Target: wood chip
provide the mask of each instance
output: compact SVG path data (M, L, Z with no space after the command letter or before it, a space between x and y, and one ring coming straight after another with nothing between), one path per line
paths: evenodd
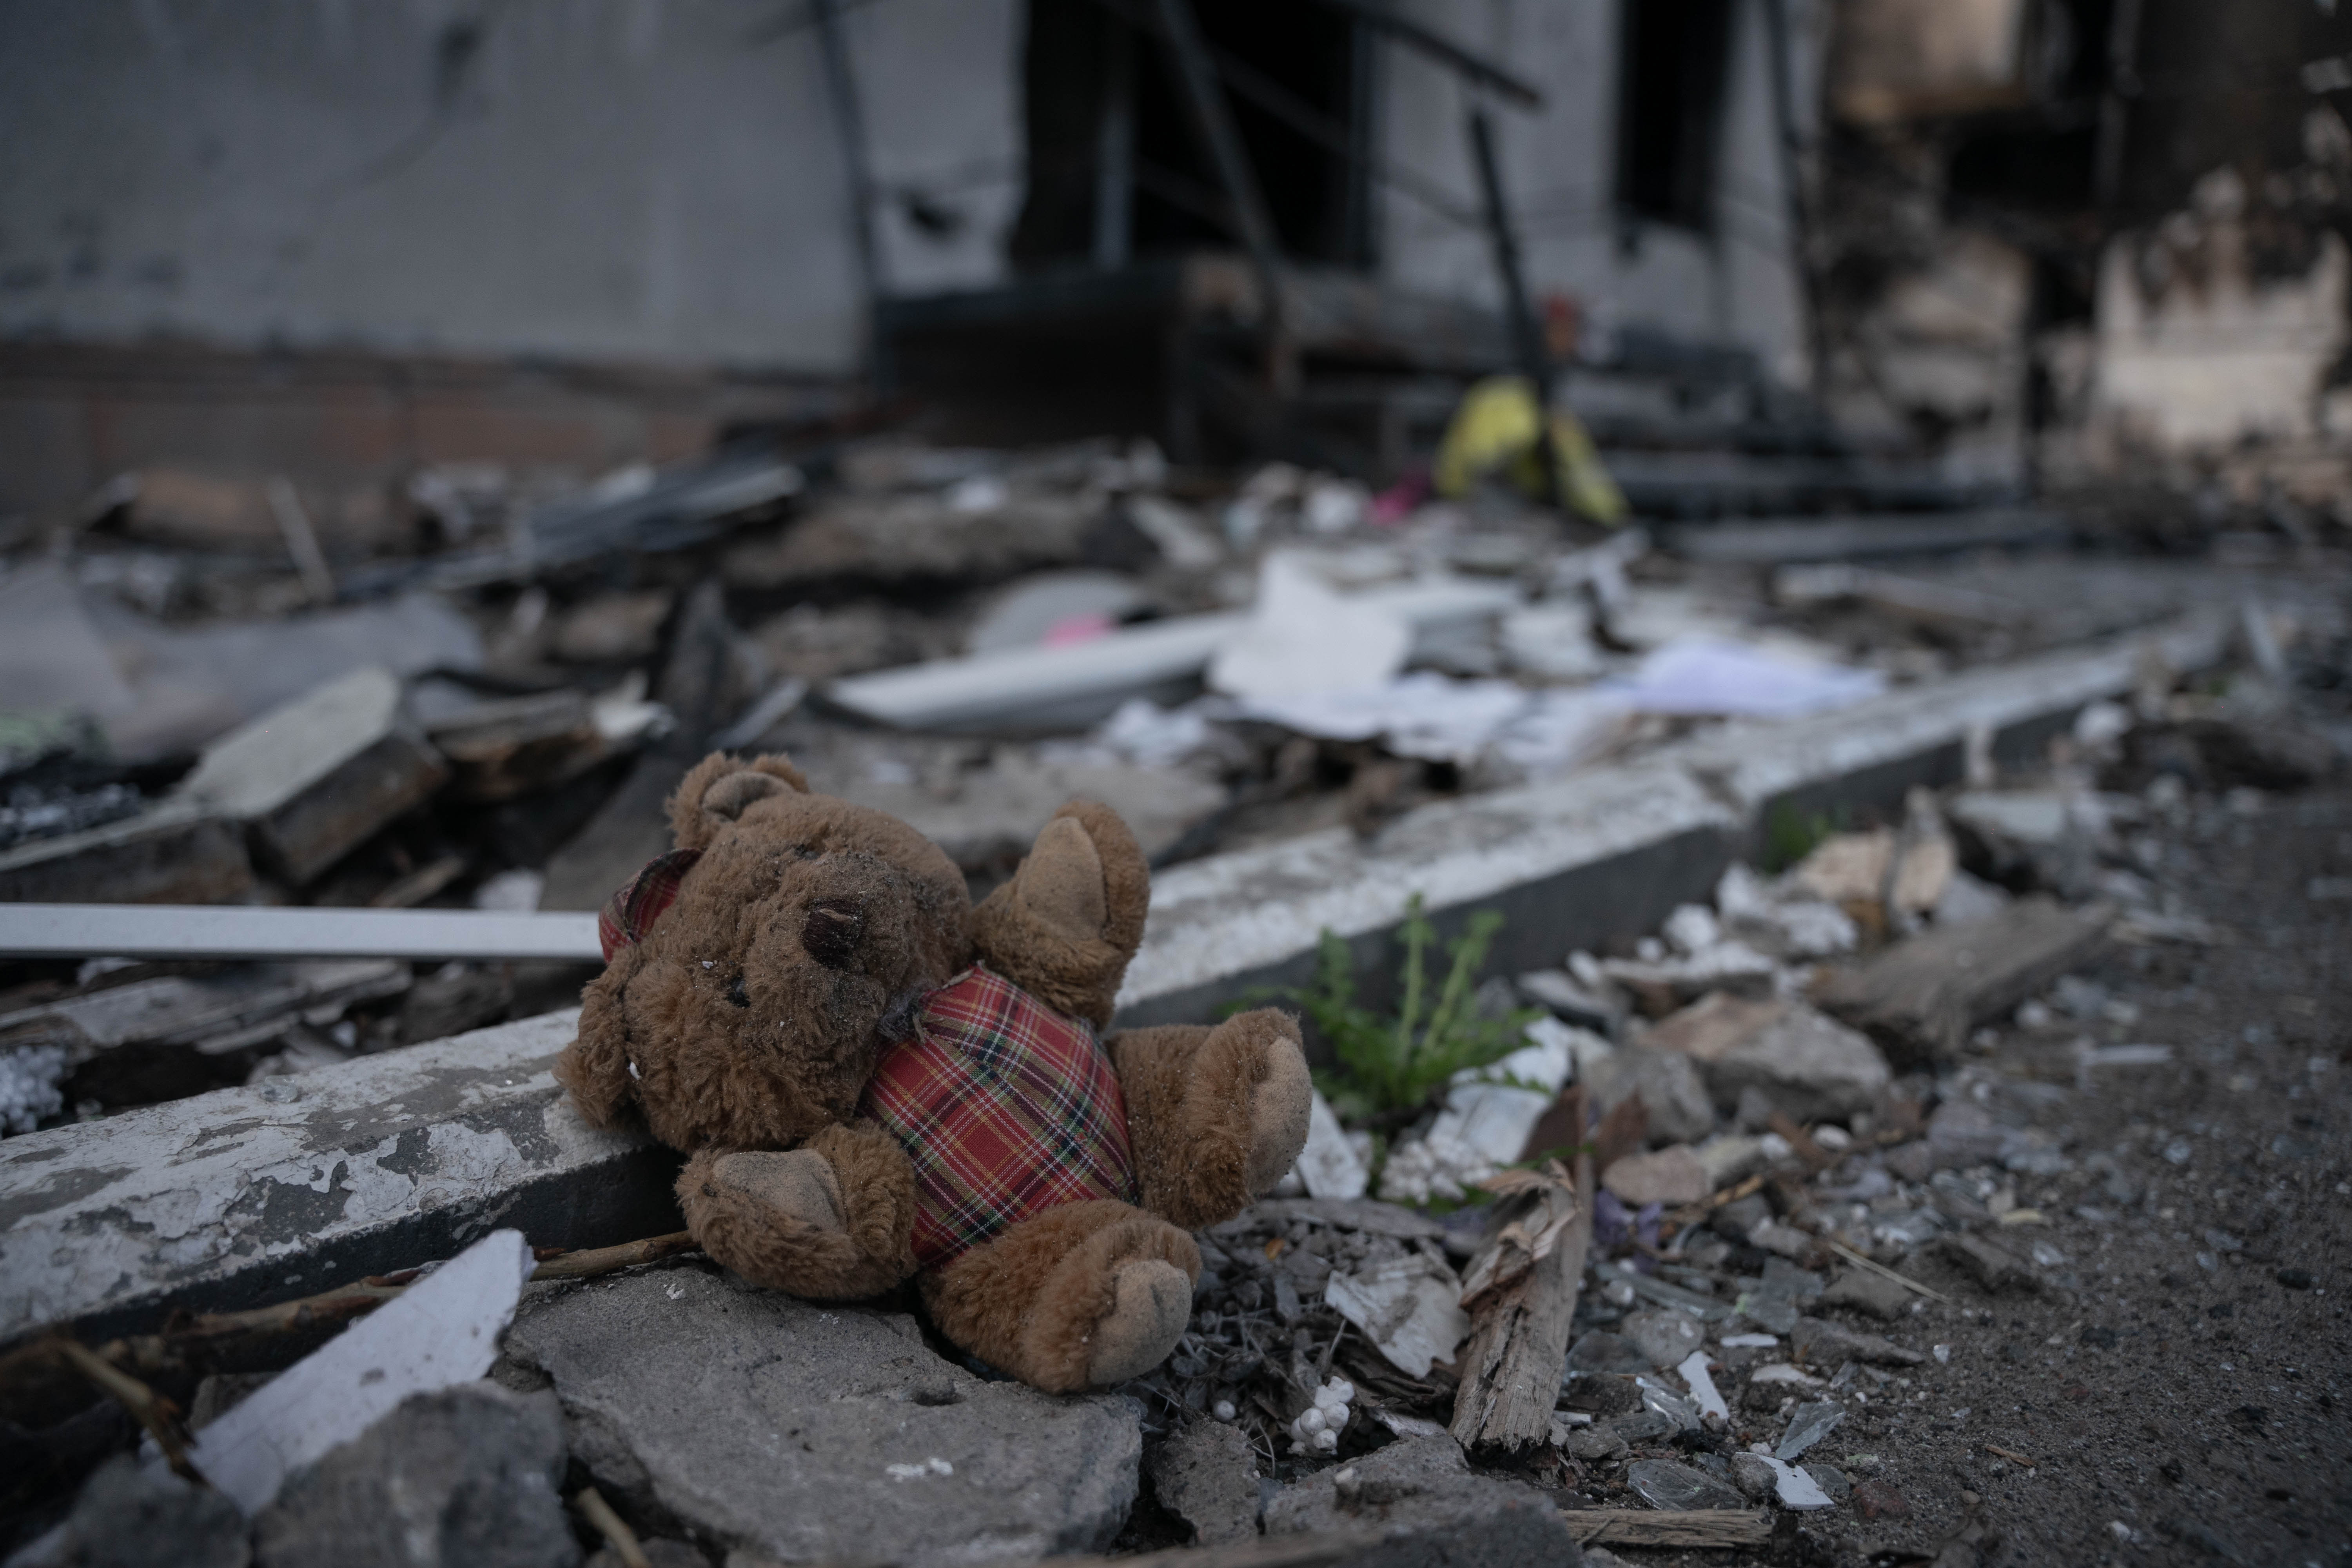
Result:
M1770 1537L1770 1520L1769 1514L1731 1510L1665 1510L1602 1509L1563 1510L1561 1515L1581 1545L1598 1544L1665 1547L1732 1548L1762 1544Z
M1573 1213L1549 1250L1513 1285L1486 1292L1466 1343L1458 1351L1454 1363L1462 1374L1449 1430L1466 1451L1490 1446L1518 1451L1548 1441L1591 1237L1594 1164L1589 1154L1576 1161Z

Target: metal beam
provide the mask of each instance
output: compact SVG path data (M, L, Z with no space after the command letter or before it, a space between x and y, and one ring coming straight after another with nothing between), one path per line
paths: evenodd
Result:
M1491 119L1483 106L1474 104L1469 112L1469 134L1482 193L1484 214L1510 326L1515 353L1521 373L1528 380L1537 416L1537 447L1542 471L1543 498L1552 505L1565 506L1549 413L1551 374L1548 350L1537 325L1525 282L1517 233L1511 219L1496 153Z
M384 958L415 961L478 960L545 960L602 963L596 917L593 913L198 906L0 903L0 958L74 959L102 956L157 960Z
M841 20L842 0L812 0L812 15L817 27L831 108L845 163L852 204L851 230L866 309L866 349L871 378L877 392L888 390L891 378L887 345L879 330L877 310L886 288L874 226L876 195L861 100Z
M1199 135L1233 206L1259 284L1268 381L1279 395L1295 392L1296 366L1285 323L1280 251L1277 234L1189 0L1158 0L1157 10L1161 28L1170 45L1171 65Z

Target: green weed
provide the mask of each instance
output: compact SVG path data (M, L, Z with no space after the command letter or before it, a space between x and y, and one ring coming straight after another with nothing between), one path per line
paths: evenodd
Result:
M1843 830L1845 814L1801 813L1785 801L1775 804L1767 813L1759 866L1765 874L1776 876L1800 862L1824 840Z
M1490 1065L1523 1045L1522 1031L1540 1010L1517 1010L1498 1018L1481 1016L1473 1004L1475 984L1505 917L1490 910L1473 914L1463 935L1444 943L1450 967L1432 996L1427 959L1437 936L1415 894L1398 931L1404 947L1398 1013L1386 1018L1358 1004L1353 963L1347 943L1328 929L1322 933L1314 984L1286 994L1312 1020L1331 1046L1339 1066L1317 1073L1318 1084L1342 1121L1395 1127L1412 1120L1457 1072Z

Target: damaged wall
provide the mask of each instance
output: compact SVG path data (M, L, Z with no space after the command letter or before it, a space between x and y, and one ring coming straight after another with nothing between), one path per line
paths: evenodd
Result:
M2235 171L2224 168L2200 183L2190 208L2149 231L2128 233L2109 243L2102 260L2098 289L2094 416L2119 446L2215 450L2249 437L2306 437L2320 433L2323 387L2347 343L2346 300L2352 272L2343 238L2332 230L2296 234L2298 243L2264 256L2248 219L2248 191Z
M1406 9L1417 20L1523 75L1547 94L1541 112L1497 114L1500 151L1522 236L1531 288L1576 295L1603 328L1612 320L1655 323L1688 336L1734 341L1758 350L1767 366L1791 382L1804 376L1803 289L1794 268L1787 185L1773 100L1768 0L1733 0L1715 159L1712 233L1628 219L1619 209L1617 189L1622 4L1564 5L1534 0L1414 0ZM1402 49L1386 51L1383 154L1451 192L1467 211L1477 211L1477 185L1462 123L1464 98L1454 78ZM1381 194L1383 271L1398 284L1492 303L1496 297L1491 252L1483 232L1450 222L1404 195ZM1792 101L1810 119L1824 14L1815 0L1789 0Z
M337 345L402 353L534 354L571 360L687 360L835 373L856 365L861 317L843 160L807 8L654 0L375 6L283 0L201 15L182 5L98 0L83 6L0 13L0 334L79 342L187 337L238 347ZM1620 221L1614 187L1621 5L1412 0L1413 17L1534 79L1549 95L1541 115L1501 114L1502 146L1537 287L1567 289L1612 316L1744 341L1791 369L1802 337L1769 72L1766 0L1731 0L1711 232ZM845 14L879 195L874 215L886 287L909 294L999 282L1024 184L1021 59L1025 8L1014 0L890 0ZM1386 47L1379 137L1387 153L1477 210L1456 79L1417 55ZM1391 192L1376 195L1381 271L1399 283L1485 301L1495 289L1485 237ZM1818 6L1795 0L1796 54L1812 58Z
M838 373L855 363L861 316L842 160L806 8L656 0L520 0L497 6L268 0L229 8L95 0L84 5L0 8L0 334L105 341L184 335L241 346L327 344L387 350L710 362ZM847 14L879 183L893 194L877 220L887 277L902 289L992 281L1019 187L1015 0L894 0Z

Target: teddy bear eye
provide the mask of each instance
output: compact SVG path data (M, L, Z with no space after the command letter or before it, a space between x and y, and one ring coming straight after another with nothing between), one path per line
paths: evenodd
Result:
M742 976L738 974L730 983L724 994L727 1001L732 1005L739 1008L749 1008L750 1001Z

